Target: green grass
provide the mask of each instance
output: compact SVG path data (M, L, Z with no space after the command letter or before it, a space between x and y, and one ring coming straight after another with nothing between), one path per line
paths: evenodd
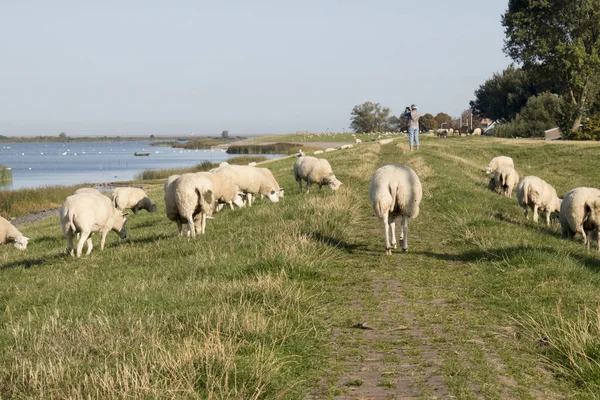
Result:
M12 181L12 170L5 166L0 164L0 182L8 182Z
M298 195L291 171L294 159L283 159L267 164L287 193L280 203L257 202L250 210L224 210L208 223L207 234L195 240L177 237L175 225L165 218L161 189L148 191L160 212L129 217L128 239L121 241L110 232L104 253L95 248L90 256L75 259L64 256L65 242L56 217L19 229L32 240L24 253L6 245L0 256L0 398L158 398L303 398L310 392L317 398L329 398L352 389L358 392L374 387L400 397L406 385L402 379L412 379L411 389L431 398L434 394L426 378L434 370L454 397L465 398L596 398L600 388L598 311L600 304L599 254L586 251L581 241L562 241L556 221L550 228L525 220L517 202L489 192L484 168L494 155L510 155L521 175L537 175L554 185L561 196L575 186L597 186L600 148L597 144L515 141L481 137L423 138L420 151L409 155L405 138L386 145L371 143L326 155L343 185L337 193L325 189L306 195ZM368 196L369 181L376 168L393 162L412 165L425 186L420 216L410 222L409 253L384 256L381 222L374 218ZM374 361L382 373L372 381L357 368ZM357 322L366 322L375 329L371 332L352 328Z

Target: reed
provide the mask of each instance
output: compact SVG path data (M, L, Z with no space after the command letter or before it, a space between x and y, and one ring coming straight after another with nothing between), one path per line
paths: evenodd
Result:
M12 181L12 169L9 168L3 165L0 165L0 182L8 182Z
M305 152L314 150L316 148L308 146L303 146L298 144L288 143L276 143L274 144L269 144L265 145L257 144L240 145L230 146L227 150L227 154L286 154L288 155L297 153L301 147Z

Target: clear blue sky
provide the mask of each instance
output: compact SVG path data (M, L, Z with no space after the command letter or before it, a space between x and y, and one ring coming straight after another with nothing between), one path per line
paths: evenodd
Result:
M414 2L386 0L287 0L222 1L182 0L120 0L86 1L0 0L0 135L56 135L62 131L72 135L123 134L217 134L226 129L232 134L278 133L348 129L351 108L366 101L378 102L399 114L407 104L416 103L422 112L445 112L456 116L467 107L475 89L494 73L511 63L502 52L504 34L500 19L507 6L508 0L423 0Z

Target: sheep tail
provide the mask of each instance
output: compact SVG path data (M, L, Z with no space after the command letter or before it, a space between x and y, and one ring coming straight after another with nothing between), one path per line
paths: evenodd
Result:
M69 222L70 230L74 233L76 232L76 228L74 222L74 213L69 213Z
M528 199L529 193L529 184L526 182L525 181L523 188L524 197L523 198L523 204L529 204L529 197Z

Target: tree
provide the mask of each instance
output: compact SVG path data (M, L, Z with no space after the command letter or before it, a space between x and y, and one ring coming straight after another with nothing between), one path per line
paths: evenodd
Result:
M439 128L448 129L451 127L452 119L452 117L446 113L440 112L434 117L436 121Z
M229 137L229 132L227 130L223 130L225 131L222 131L221 135L222 139L223 139L227 140Z
M65 132L61 132L58 136L59 138L63 140L66 139L67 139L67 134Z
M538 93L538 88L533 80L532 76L522 69L510 66L501 73L496 73L475 91L475 100L469 102L474 114L494 120L503 119L511 121L526 103L528 98Z
M502 23L505 28L506 36L504 51L515 61L523 64L525 70L529 69L553 78L562 84L561 95L571 110L564 110L572 120L571 130L576 130L580 125L589 103L597 93L600 80L600 0L509 0L508 8L502 19Z
M437 129L437 122L433 115L429 113L422 115L419 121L421 131L422 130L429 131L429 130L433 130Z
M390 112L390 108L382 108L379 103L366 102L353 108L350 127L357 133L381 132L387 130L388 126L388 117Z

